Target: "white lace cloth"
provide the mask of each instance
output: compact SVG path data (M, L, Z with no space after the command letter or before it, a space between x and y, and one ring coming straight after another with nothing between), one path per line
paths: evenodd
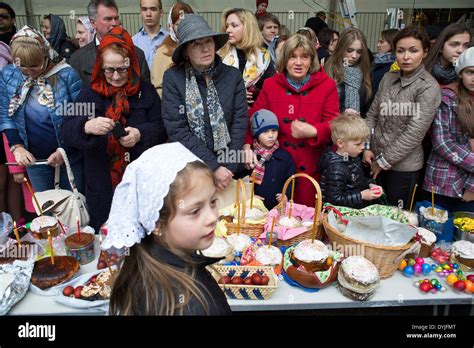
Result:
M168 143L153 147L144 152L140 157L127 166L121 183L116 187L108 220L108 232L101 246L102 250L113 248L119 249L132 246L154 230L163 206L164 199L168 194L170 186L178 174L189 162L202 161L180 143Z

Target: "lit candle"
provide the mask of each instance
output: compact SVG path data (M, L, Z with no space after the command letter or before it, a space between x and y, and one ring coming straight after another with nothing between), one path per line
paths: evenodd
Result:
M48 235L48 239L50 247L51 264L54 265L54 255L53 244L51 234L49 229L47 233Z
M43 212L34 192L28 181L26 177L24 177L24 181L32 196L40 213L39 215L43 215Z
M62 231L62 233L66 234L65 228L64 227L60 221L57 215L55 216L59 226L60 226L60 227Z
M14 223L14 234L16 238L18 244L21 246L21 242L18 231L15 220Z

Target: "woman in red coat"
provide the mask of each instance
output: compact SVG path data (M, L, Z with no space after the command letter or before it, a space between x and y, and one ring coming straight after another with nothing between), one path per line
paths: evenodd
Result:
M257 100L250 111L250 115L261 109L267 109L274 112L277 116L279 121L279 135L278 139L280 146L291 154L296 165L297 172L307 174L319 181L319 175L317 165L320 158L331 138L331 133L329 121L337 117L339 113L339 105L336 85L320 67L314 45L304 36L295 34L286 41L277 65L278 73L265 81L263 88ZM298 203L313 206L315 199L315 190L312 184L307 180L301 180L296 187L294 201ZM257 161L256 157L248 151L251 143L250 133L248 130L244 149L248 155L247 162L249 167L253 168Z

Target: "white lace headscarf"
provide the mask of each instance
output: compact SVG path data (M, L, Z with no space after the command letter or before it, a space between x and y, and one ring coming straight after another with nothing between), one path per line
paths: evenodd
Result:
M115 248L119 249L128 248L139 242L147 235L151 234L155 229L165 198L168 194L170 186L176 178L178 173L189 163L197 161L202 161L180 143L168 143L153 147L144 152L140 157L127 166L121 183L116 187L107 225L107 234L100 248L105 249Z

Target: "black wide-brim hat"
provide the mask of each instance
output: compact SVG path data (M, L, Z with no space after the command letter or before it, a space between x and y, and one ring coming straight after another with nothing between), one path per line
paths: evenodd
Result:
M216 51L223 47L228 40L228 33L217 33L213 31L202 16L195 14L184 14L177 28L177 36L179 44L172 56L173 63L180 64L184 59L184 50L187 43L201 38L212 37L215 42L215 49Z

